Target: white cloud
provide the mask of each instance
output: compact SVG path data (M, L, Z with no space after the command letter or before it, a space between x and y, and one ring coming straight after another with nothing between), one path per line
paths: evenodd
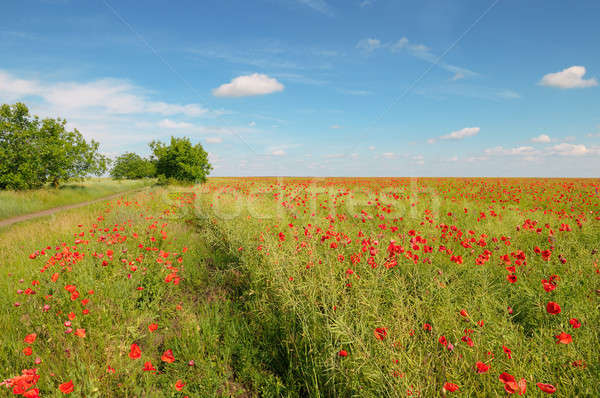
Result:
M367 148L371 151L375 150L377 148L374 146L370 146Z
M392 152L385 152L386 153L382 153L381 157L382 155L383 158L390 159L395 157L395 154Z
M283 156L287 153L285 151L281 149L276 149L278 150L273 150L271 153L271 155L278 156Z
M220 137L207 137L206 140L207 143L222 143L222 138Z
M538 136L531 139L532 142L541 143L549 143L551 142L551 138L547 135L546 134L542 134Z
M371 38L367 38L361 40L357 43L356 48L360 49L366 52L371 52L379 48L383 47L383 46L380 40Z
M256 123L253 121L252 120L249 124L250 127L252 127L256 126Z
M459 140L463 139L467 137L473 136L479 133L480 129L479 127L468 127L460 130L454 131L449 134L441 136L440 139L447 140Z
M371 6L375 3L375 0L364 0L360 3L360 7L363 8Z
M158 124L158 126L162 128L173 129L189 129L194 127L194 125L189 123L183 122L179 122L173 121L169 119L162 119Z
M599 85L596 79L592 78L586 80L582 78L586 73L586 68L582 66L572 66L559 72L546 74L541 80L540 84L545 86L556 87L563 89L580 88L590 87Z
M37 97L42 99L51 110L56 110L63 114L70 111L90 110L97 114L103 112L116 115L153 113L165 116L179 114L194 117L211 114L215 115L222 114L224 111L210 111L198 104L174 104L149 100L142 89L124 80L106 78L88 82L66 82L42 83L35 80L28 80L20 79L6 72L0 71L0 100L13 101L29 97Z
M263 74L254 73L250 75L245 75L234 78L230 83L224 84L213 90L213 95L219 97L238 97L262 95L283 91L285 86L275 79Z
M505 148L502 146L497 146L497 147L485 149L484 152L487 155L502 155L525 156L531 156L538 155L539 151L534 148L530 146L521 146L513 148Z
M562 156L581 156L587 154L589 151L584 144L576 144L560 143L562 144L555 145L550 149L555 153Z

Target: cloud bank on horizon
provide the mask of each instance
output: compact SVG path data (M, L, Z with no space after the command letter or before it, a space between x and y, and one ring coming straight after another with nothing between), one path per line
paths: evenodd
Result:
M100 142L103 152L113 157L128 150L146 154L148 141L186 135L206 146L215 165L214 175L282 175L565 176L600 177L600 114L598 106L600 59L595 38L600 34L594 15L600 15L600 4L589 3L576 8L563 4L546 9L543 20L529 7L504 2L490 8L449 3L400 4L391 0L354 0L342 3L325 0L263 0L237 7L225 3L154 5L140 9L129 3L111 3L119 18L107 8L66 0L59 2L28 0L5 4L0 25L0 103L25 102L35 115L67 118L69 126Z

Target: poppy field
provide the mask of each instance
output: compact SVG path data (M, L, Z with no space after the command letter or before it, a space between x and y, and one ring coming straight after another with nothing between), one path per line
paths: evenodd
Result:
M0 322L0 395L34 397L84 396L173 397L241 396L389 397L474 396L598 396L600 375L600 179L378 178L209 178L207 183L193 187L156 188L0 230Z

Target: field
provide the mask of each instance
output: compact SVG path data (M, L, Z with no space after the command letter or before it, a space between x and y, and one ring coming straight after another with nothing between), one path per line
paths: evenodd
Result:
M0 230L0 323L5 327L0 337L0 379L5 379L6 395L42 396L131 397L288 396L341 397L454 396L553 395L564 397L600 396L600 252L600 180L596 179L236 178L213 178L199 187L156 188Z
M117 181L106 178L90 178L80 182L73 182L62 185L58 188L49 187L44 189L28 191L0 191L0 220L48 209L92 200L113 194L130 190L141 188L150 184L151 180L144 181L140 180L133 181L127 180Z

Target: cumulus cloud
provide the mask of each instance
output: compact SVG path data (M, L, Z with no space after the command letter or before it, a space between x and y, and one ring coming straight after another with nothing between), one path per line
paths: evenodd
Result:
M481 128L477 127L467 127L460 130L454 131L446 135L441 136L440 139L445 140L461 140L467 137L473 136L478 134Z
M487 155L504 155L525 156L529 156L538 155L539 151L534 148L530 146L522 146L511 148L505 148L502 146L497 146L497 147L485 149L484 152Z
M555 145L550 148L555 153L562 156L580 156L588 154L589 152L588 148L582 144L576 144L560 143L562 144Z
M546 134L542 134L538 136L531 139L532 142L539 143L549 143L551 142L551 138L547 135Z
M235 78L229 83L224 84L213 90L213 95L217 97L238 97L264 95L282 91L284 90L284 85L275 79L264 74L254 73L255 74L239 76Z
M152 113L166 116L178 114L194 117L205 115L223 113L210 111L199 104L176 104L149 100L142 89L124 80L108 78L87 82L63 82L45 83L34 80L21 79L9 73L0 70L0 100L9 102L30 97L40 98L51 108L63 112L87 110L96 112L100 111L115 115Z
M563 89L582 88L596 86L598 85L596 78L584 79L582 78L586 73L586 68L582 66L572 66L559 72L546 74L539 83L544 86L556 87Z

